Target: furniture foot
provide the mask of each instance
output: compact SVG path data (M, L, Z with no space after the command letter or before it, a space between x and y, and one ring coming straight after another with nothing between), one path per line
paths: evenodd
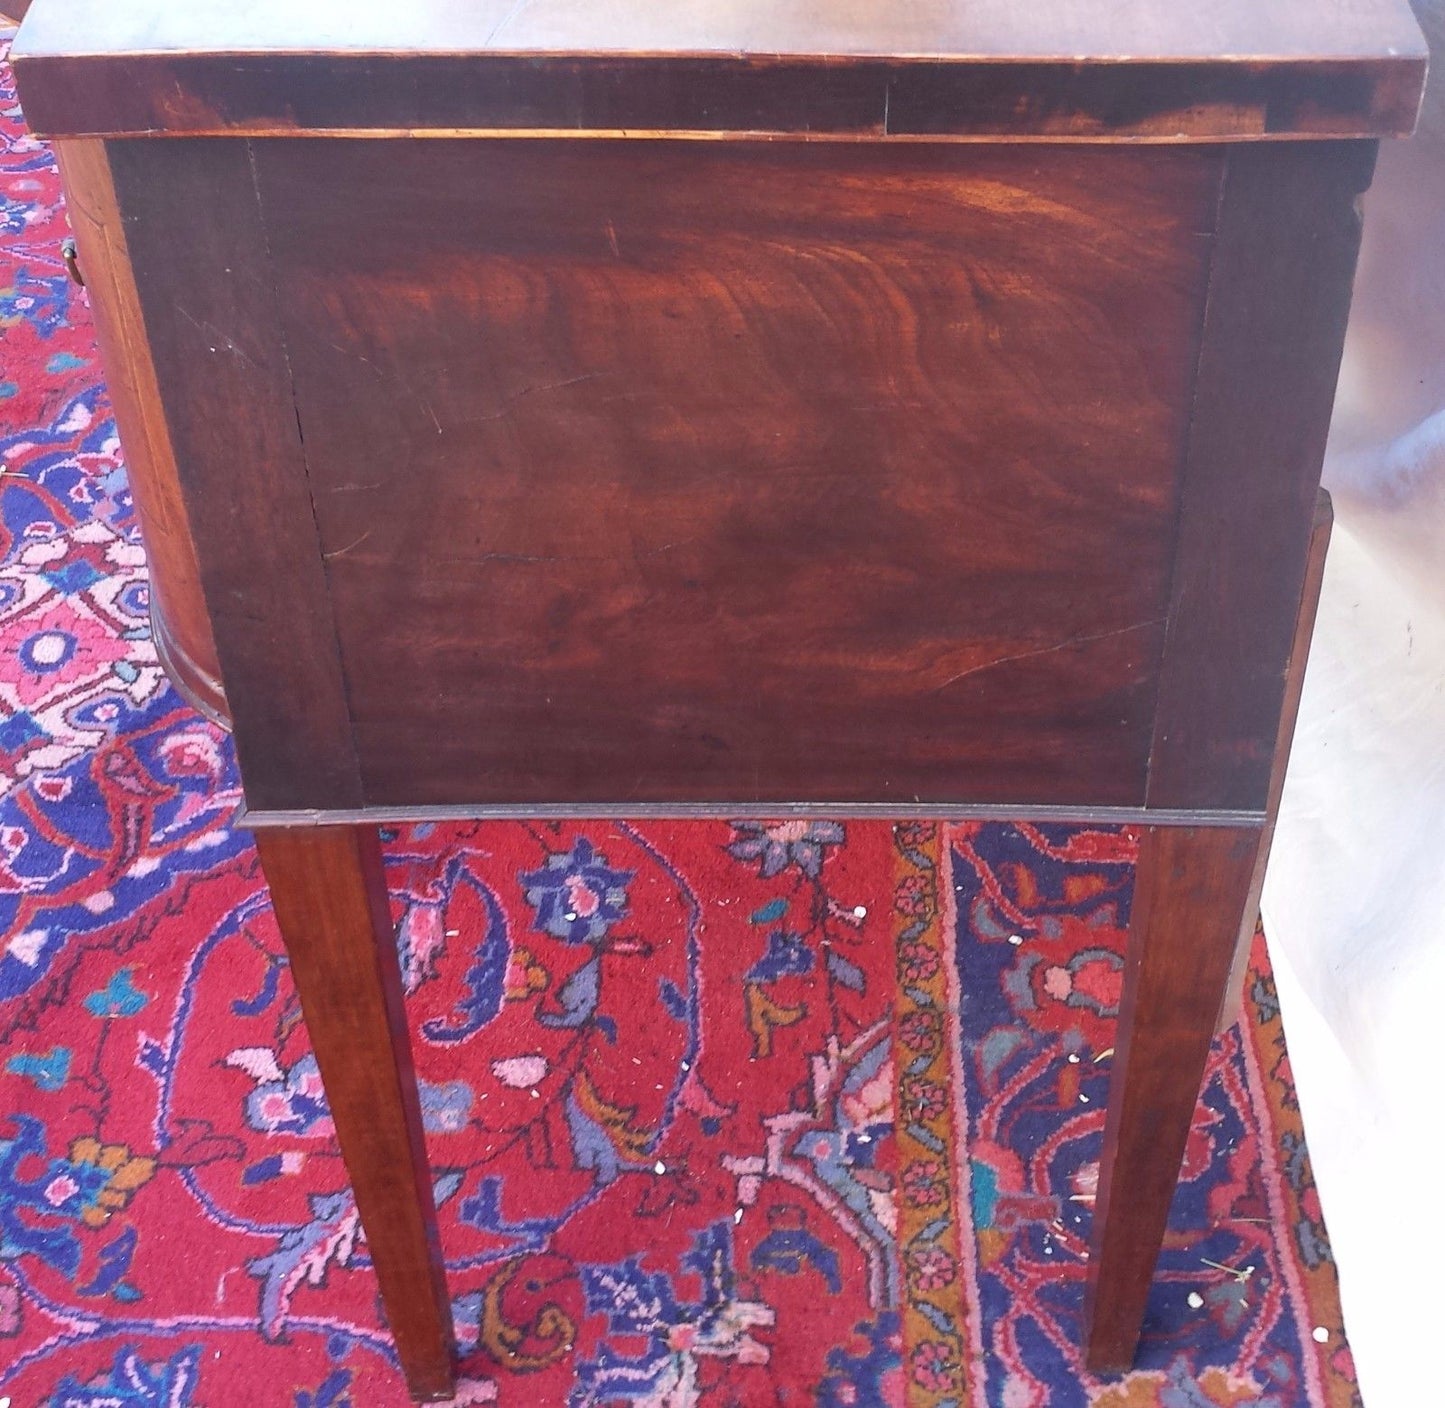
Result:
M326 826L311 828L257 828L255 838L326 1092L405 1378L413 1400L430 1401L453 1397L452 1327L402 995L400 973L377 833L374 827Z
M1155 827L1145 831L1141 845L1100 1175L1085 1315L1087 1365L1096 1372L1122 1371L1132 1365L1157 1257L1195 1109L1261 838L1260 827Z

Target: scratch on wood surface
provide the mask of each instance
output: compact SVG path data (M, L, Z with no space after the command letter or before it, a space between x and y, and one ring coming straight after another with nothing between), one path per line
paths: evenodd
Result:
M1073 647L1109 639L1164 624L1167 618L1161 617L1089 635L1076 635L1054 644L990 660L968 668L951 676L935 688L934 692L938 692L970 676L1011 663L1052 654Z
M489 562L501 562L527 564L569 563L605 563L625 560L623 554L525 554L500 551L486 551L467 556L449 555L429 556L428 560L432 562L474 565ZM694 537L633 551L629 558L633 561L666 553L696 541Z
M329 347L364 364L368 367L384 382L387 378L387 373L368 357L361 353L335 342L328 342Z
M362 535L344 547L327 553L322 554L324 561L329 562L346 554L358 547L372 535L374 529L367 529Z
M477 418L477 423L486 423L502 419L514 413L517 402L528 396L549 391L557 390L598 379L603 373L590 373L554 382L548 382L526 387L512 395L502 409L487 415Z
M230 338L210 323L198 319L182 306L177 303L177 311L206 337L224 345L226 349L257 370L262 370L253 359ZM211 343L210 351L216 352L221 349L216 343Z

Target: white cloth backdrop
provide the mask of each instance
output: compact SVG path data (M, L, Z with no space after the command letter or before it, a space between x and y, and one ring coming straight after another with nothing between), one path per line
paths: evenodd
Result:
M1445 0L1414 0L1432 45L1432 72L1421 129L1409 143L1385 144L1366 205L1365 241L1324 480L1334 495L1336 525L1263 909L1317 1182L1339 1269L1345 1313L1367 1408L1423 1408L1445 1402L1445 1225L1434 1198L1445 1173Z

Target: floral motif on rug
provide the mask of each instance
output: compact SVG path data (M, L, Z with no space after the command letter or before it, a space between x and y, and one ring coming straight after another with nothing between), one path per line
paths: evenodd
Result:
M1242 1024L1217 1042L1134 1372L1108 1381L1088 1376L1075 1349L1135 846L1128 833L1054 827L721 820L716 822L440 825L387 833L386 856L462 1367L458 1404L752 1408L772 1404L1142 1408L1341 1408L1358 1402L1265 953L1256 946ZM251 846L230 824L239 797L229 742L167 687L147 632L144 564L85 306L60 263L64 215L49 153L25 135L6 72L0 68L0 1123L0 1394L27 1408L385 1408L405 1401L318 1074Z

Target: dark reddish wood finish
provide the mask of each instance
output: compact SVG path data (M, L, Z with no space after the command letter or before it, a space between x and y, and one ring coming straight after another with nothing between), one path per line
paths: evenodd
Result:
M258 141L254 158L367 804L374 806L650 801L1142 804L1169 581L1177 447L1184 434L1220 157L1212 151L829 147L748 144ZM284 639L249 667L268 674L285 667ZM196 479L230 477L230 464L193 459ZM251 780L250 805L278 805Z
M130 239L155 357L175 365L171 437L184 452L192 517L227 545L206 568L237 722L249 806L261 812L651 803L1096 806L1263 812L1357 233L1354 201L1373 156L1368 142L1246 148L1214 149L983 148L469 141L253 144L217 141L113 143L112 164L138 224ZM244 497L234 493L238 445L215 433L229 388L264 369L277 410L249 429L266 440ZM234 297L212 271L259 248L264 299ZM362 209L383 166L399 194L385 209ZM266 542L275 570L255 571L254 542ZM227 207L207 199L228 162Z
M1318 492L1306 568L1305 580L1289 659L1284 701L1271 773L1261 840L1216 1031L1223 1033L1239 1018L1243 1001L1243 983L1259 917L1260 901L1284 788L1289 757L1303 689L1309 651L1323 583L1326 558L1333 525L1331 496L1322 487Z
M384 136L420 131L476 133L597 131L610 134L806 133L815 138L1123 139L1168 142L1291 136L1343 137L1401 135L1414 126L1424 60L1312 61L1284 68L1249 62L1009 63L975 60L921 66L866 59L844 65L822 61L674 56L665 63L616 55L520 61L514 56L212 55L145 53L131 57L124 83L106 59L80 56L56 60L21 57L20 74L44 68L47 88L22 87L27 114L42 132L72 126L98 136L184 131L192 135L308 135L362 128ZM76 97L53 99L62 84Z
M1148 793L1151 807L1265 808L1291 649L1302 593L1313 515L1348 312L1360 230L1358 196L1368 186L1376 155L1371 142L1229 148L1192 418L1187 443L1173 601L1159 697Z
M210 619L200 588L200 572L130 264L125 232L116 203L105 143L79 138L57 146L70 224L75 234L102 356L108 373L108 390L125 450L126 468L147 555L150 578L150 612L154 639L163 664L188 700L212 718L225 719L227 711Z
M390 907L375 827L323 827L311 829L257 829L255 837L306 1021L398 1351L412 1396L420 1401L448 1399L454 1394L451 1317L439 1244Z
M1141 843L1132 908L1130 935L1096 1206L1085 1322L1087 1363L1096 1372L1123 1371L1132 1365L1153 1273L1196 1105L1261 836L1259 828L1175 828L1146 829Z
M246 786L300 808L326 797L362 802L336 636L319 549L285 346L246 143L218 139L167 143L107 143L151 356L162 377L161 400L192 530Z
M1291 135L1380 136L1410 131L1418 105L1426 51L1404 0L1213 0L1208 7L1092 0L973 0L899 6L854 0L805 5L719 0L706 4L597 4L595 0L478 0L397 6L377 0L317 0L282 11L219 0L41 0L15 51L22 99L33 127L48 134L516 130L721 133L758 132L848 136L961 135L976 138L1123 138L1168 141Z

